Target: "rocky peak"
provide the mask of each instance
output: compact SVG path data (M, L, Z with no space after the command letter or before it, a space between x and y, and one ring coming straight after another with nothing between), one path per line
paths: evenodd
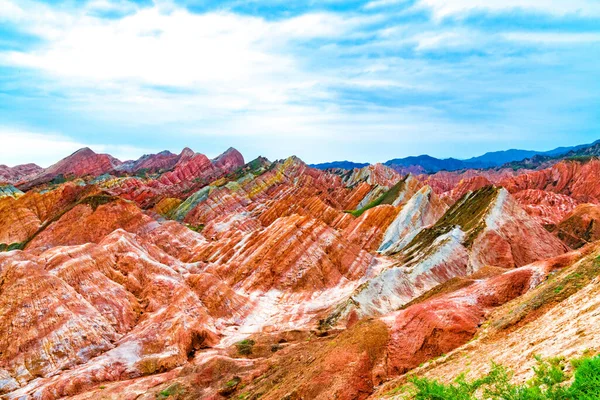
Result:
M196 153L191 149L189 147L185 147L181 152L180 154L180 158L189 158L193 157Z
M218 168L228 170L226 171L231 171L243 166L245 163L244 158L240 152L231 146L230 148L223 153L211 161Z

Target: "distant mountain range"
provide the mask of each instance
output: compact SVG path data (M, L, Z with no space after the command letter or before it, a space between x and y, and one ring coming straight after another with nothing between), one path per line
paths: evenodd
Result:
M585 149L589 148L599 143L599 140L591 144L587 144L569 147L561 147L548 151L540 151L511 149L503 151L488 152L480 156L462 160L454 158L440 159L427 155L413 156L389 160L383 163L383 164L403 173L433 173L444 170L449 171L454 171L466 169L482 169L495 168L503 166L512 167L511 163L520 162L527 160L533 160L530 162L525 162L523 166L532 167L541 166L543 161L547 162L556 158ZM361 168L369 164L347 161L335 161L326 163L312 164L312 167L324 170L334 168L348 169Z
M537 154L532 157L517 161L510 162L503 165L503 167L515 169L515 170L524 168L527 169L535 169L544 168L562 159L584 159L590 157L596 157L600 156L600 140L599 140L589 145L575 146L566 152L552 155L553 154Z
M317 164L311 164L310 166L321 170L332 169L347 169L362 168L371 164L367 163L358 163L350 161L332 161L334 162L329 162Z

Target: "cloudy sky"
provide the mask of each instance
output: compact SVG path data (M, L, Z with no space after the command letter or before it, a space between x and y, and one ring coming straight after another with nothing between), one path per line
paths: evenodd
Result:
M55 1L0 0L0 165L35 161L44 167L84 145L126 159L166 149L176 152L187 146L213 157L233 145L249 159L261 154L275 160L294 154L309 162L347 159L372 162L425 153L440 157L470 157L487 151L511 148L542 149L589 142L600 138L600 0L249 0L129 1L125 0Z

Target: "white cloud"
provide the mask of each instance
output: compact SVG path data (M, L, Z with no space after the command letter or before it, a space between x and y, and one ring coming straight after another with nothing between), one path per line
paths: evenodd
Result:
M132 124L131 114L147 116L139 119L139 123L168 122L219 116L225 117L235 112L269 111L285 109L288 104L327 98L325 87L331 76L309 72L294 52L296 44L305 40L350 37L358 26L374 22L377 17L347 17L332 13L311 13L277 21L225 12L195 14L170 3L161 3L148 8L141 8L120 19L102 19L89 11L127 8L121 2L95 1L82 10L59 11L39 3L19 3L3 0L12 10L4 15L21 30L44 37L44 43L29 50L0 52L0 65L23 67L41 71L50 79L46 85L57 91L63 91L72 100L74 109L85 109L106 118Z
M408 0L374 0L369 2L363 7L366 9L374 9L400 4L406 3Z
M285 82L300 78L293 56L287 53L286 44L293 40L342 36L362 21L355 18L343 18L335 14L324 13L308 14L277 22L268 22L261 18L224 13L193 14L182 8L164 8L159 6L143 9L121 19L103 19L88 15L67 15L38 4L7 13L9 19L21 24L21 28L48 39L47 44L33 51L2 53L0 61L5 64L40 69L54 76L97 81L137 80L144 84L210 88L226 88L253 89L262 83ZM15 3L6 3L13 9L19 9Z
M443 47L444 48L459 47L471 43L473 39L473 35L467 35L461 31L445 31L441 32L428 32L416 35L410 40L416 42L416 50L426 50L439 48Z
M47 167L61 159L84 147L89 147L93 150L99 153L108 153L122 160L137 158L143 154L151 152L150 150L132 146L97 144L87 144L57 133L44 133L34 132L17 128L3 127L0 126L0 140L4 144L0 148L0 164L12 166L27 163L34 162L43 167Z
M7 22L12 28L43 39L28 48L18 45L18 51L0 50L0 65L18 67L21 80L10 84L26 93L10 92L25 105L34 104L32 113L52 113L53 126L65 126L63 132L84 137L76 141L57 134L54 139L38 138L37 143L63 142L50 156L26 154L19 162L41 159L51 163L89 140L75 129L79 122L90 124L86 132L122 132L150 142L196 145L201 152L203 142L237 146L246 139L273 148L287 147L275 156L285 156L306 142L308 155L322 141L330 140L331 146L321 146L323 154L343 143L384 143L391 153L407 143L429 148L450 141L487 141L493 134L520 135L525 117L506 122L508 111L497 109L497 100L530 93L529 102L536 105L546 95L534 85L543 73L553 76L573 68L559 51L536 52L534 57L514 51L520 46L529 48L530 43L556 44L596 41L594 34L503 33L458 23L452 26L403 17L400 24L393 20L398 14L382 8L405 0L375 0L365 7L378 10L360 15L362 9L350 12L317 12L273 20L221 10L196 14L168 1L156 1L152 7L139 8L126 1L97 0L73 8L23 1L0 0L0 22ZM597 11L589 1L556 2L529 0L463 0L418 0L417 6L432 9L434 18L467 14L477 10L493 12L519 9L556 15L592 15ZM96 150L113 153L121 159L134 158L148 151L136 148L90 146ZM448 57L443 50L479 49L464 56L458 52ZM16 116L13 126L33 126ZM106 12L126 16L118 18L100 18ZM373 160L380 160L377 144L373 144ZM535 110L543 118L556 112ZM566 84L555 79L545 86ZM505 84L516 79L527 84ZM53 122L64 117L65 125Z
M0 128L0 139L4 145L0 147L0 163L11 166L35 161L45 167L81 148L86 146L85 145L69 138L58 134L43 134L8 128Z
M439 20L449 16L462 15L474 12L499 12L517 10L547 14L557 16L573 15L586 16L600 16L600 3L596 0L419 0L418 6L430 8L435 18Z
M502 35L505 39L520 42L527 42L539 44L550 44L554 45L559 44L566 44L589 43L600 42L600 33L566 33L562 32L558 33L546 32L510 32Z

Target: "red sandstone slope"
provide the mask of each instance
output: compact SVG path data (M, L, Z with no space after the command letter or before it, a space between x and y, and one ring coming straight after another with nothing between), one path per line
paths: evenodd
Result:
M600 205L592 204L583 204L576 207L572 212L565 216L563 220L559 222L553 230L559 238L572 248L579 248L586 244L600 240Z
M178 161L181 155L174 154L168 151L164 151L159 153L144 155L137 160L127 161L115 168L116 171L121 171L131 173L155 173L172 169Z
M19 188L24 189L28 189L34 186L48 182L59 176L70 177L97 176L110 171L121 164L121 161L107 154L98 154L86 147L79 150L55 164L41 171L31 179L19 184Z
M185 198L195 191L228 174L244 166L243 156L234 149L230 149L212 161L202 154L197 153L186 147L177 158L175 163L170 170L164 172L157 177L148 179L131 177L105 181L102 185L106 190L115 195L134 201L144 208L151 208L166 198Z
M217 168L229 171L232 171L238 168L244 164L244 159L241 153L235 149L230 147L230 148L213 160L212 161Z
M37 164L30 163L28 164L18 165L14 167L9 167L5 165L0 165L0 182L5 183L16 183L25 180L29 179L43 170Z
M600 185L597 184L597 177L600 176L600 160L594 159L588 162L574 161L563 161L556 164L549 168L543 170L532 172L501 180L499 184L506 188L512 193L528 189L537 189L565 195L569 196L579 202L587 202L596 203L600 202Z

